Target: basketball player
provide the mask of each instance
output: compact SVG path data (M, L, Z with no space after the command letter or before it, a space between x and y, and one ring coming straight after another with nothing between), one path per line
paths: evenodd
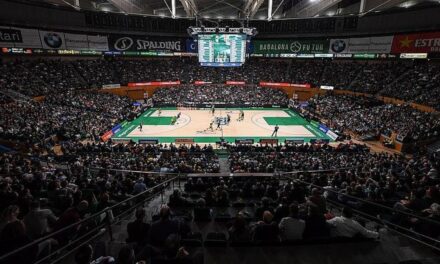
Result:
M140 122L139 127L139 131L142 132L142 126L143 126L142 122Z
M221 122L219 117L217 120L217 128L215 129L221 129Z
M209 125L209 126L208 130L213 131L214 129L213 130L213 125L214 121L211 121Z
M215 107L216 106L212 105L211 110L212 116L214 116L215 112Z
M179 112L177 116L177 119L179 119L181 115L181 112Z
M162 112L161 108L158 108L158 116L160 116Z
M231 120L231 117L228 113L227 115L227 124L229 124Z
M280 126L276 125L272 134L271 137L275 137L273 136L277 137L278 129L279 131L279 127Z
M244 111L241 109L239 113L239 116L238 121L243 121L244 119Z

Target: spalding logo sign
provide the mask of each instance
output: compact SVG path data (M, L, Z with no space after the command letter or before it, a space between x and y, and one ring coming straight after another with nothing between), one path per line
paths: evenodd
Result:
M133 44L133 39L132 39L128 37L125 37L117 39L114 45L115 49L120 51L124 51L128 49L130 49Z

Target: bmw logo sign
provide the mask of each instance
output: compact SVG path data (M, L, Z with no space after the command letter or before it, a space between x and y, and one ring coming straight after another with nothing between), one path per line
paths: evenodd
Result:
M55 49L60 48L62 45L62 38L56 33L46 33L44 37L44 41L46 44L48 46Z
M345 50L346 48L346 42L343 40L335 40L331 45L331 50L336 53L339 53Z

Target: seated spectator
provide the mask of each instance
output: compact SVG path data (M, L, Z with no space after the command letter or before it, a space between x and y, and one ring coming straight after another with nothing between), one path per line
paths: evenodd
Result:
M262 219L263 217L264 212L268 211L272 213L272 215L274 211L272 205L271 207L269 198L265 197L263 197L261 201L262 202L261 206L256 209L255 214L255 219Z
M126 240L127 243L136 243L137 248L141 249L140 248L146 245L147 242L150 229L150 225L149 224L144 222L145 216L145 209L143 208L138 208L136 211L135 215L136 217L135 221L131 222L127 224L127 229L128 237Z
M195 264L203 263L203 254L197 250L192 253L184 248L185 247L180 246L180 240L178 236L173 234L166 239L164 248L160 255L156 256L152 259L152 263L179 263L186 264L186 263L190 264L194 263Z
M87 244L80 247L75 254L74 258L75 260L75 264L88 264L92 263L93 253L93 249L91 245L89 244Z
M0 221L0 232L2 231L5 226L9 223L14 222L18 220L18 216L20 213L20 209L18 206L14 205L11 205L9 206L3 210Z
M31 238L26 234L26 228L22 221L17 220L7 224L3 229L0 235L0 255L3 255L28 244L32 242ZM34 262L37 256L38 250L38 244L31 246L17 254L13 255L5 260L5 263L24 264L28 264Z
M304 232L305 228L305 221L300 219L299 220L298 214L299 208L298 210L298 205L296 203L292 203L289 207L290 215L287 217L282 218L279 224L280 236L281 240L284 241L288 241L301 240L303 237Z
M119 264L135 264L136 262L135 252L134 252L133 248L127 245L123 246L119 251L116 263Z
M310 239L314 239L318 238L328 237L329 233L328 226L327 228L326 220L323 214L317 214L317 211L315 207L309 206L308 207L308 213L305 222L304 238Z
M147 188L144 182L144 178L140 177L142 178L139 178L137 182L134 185L133 190L133 194L135 195L143 192L147 190Z
M54 226L54 230L56 231L64 228L74 224L80 221L88 209L89 205L88 201L83 200L75 207L68 208L58 219ZM81 228L81 225L77 225L77 226L66 230L62 232L57 235L57 239L59 243L63 245L68 242L71 236L75 235L77 231Z
M312 191L312 195L308 198L307 203L310 208L311 208L312 212L312 214L321 215L323 215L328 212L327 211L325 198L322 196L320 190L317 188L313 188Z
M243 214L243 213L239 212L236 217L232 224L232 225L228 230L230 242L249 242L251 238L251 234L250 229L247 223Z
M230 204L229 196L227 191L226 190L222 190L219 194L216 205L220 207L228 207Z
M330 233L332 237L346 237L351 238L360 235L367 238L379 238L379 233L374 231L370 231L361 225L356 221L352 219L353 215L352 209L348 207L344 207L342 211L342 216L335 217L327 221L327 222L331 227Z
M273 220L273 214L269 211L265 211L263 214L263 220L258 222L256 226L255 227L253 235L253 241L270 242L274 242L279 241L278 235L279 231L277 223Z
M160 210L160 219L152 224L150 231L150 241L153 246L158 248L162 248L165 246L165 242L169 235L174 234L179 234L179 223L176 221L171 219L170 207L164 205Z
M201 198L196 201L196 205L194 209L194 221L210 221L211 219L211 209L207 207L206 208L206 203L204 199L202 198Z
M281 219L288 216L290 211L288 202L287 197L283 197L282 196L280 205L275 209L275 213L274 220L278 223L280 223Z
M181 194L180 190L176 189L175 188L172 195L170 195L168 205L172 207L184 207L190 205L190 203L188 200L181 196Z
M90 244L87 244L80 247L75 254L74 258L75 260L75 264L108 264L115 263L115 261L113 257L109 256L102 256L94 260L93 259L94 250Z

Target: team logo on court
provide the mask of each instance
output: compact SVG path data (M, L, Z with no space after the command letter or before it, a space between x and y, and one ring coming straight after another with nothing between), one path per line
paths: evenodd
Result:
M293 42L290 45L290 50L295 53L301 51L301 43L300 43L297 41Z
M56 33L48 33L44 35L44 41L46 44L48 46L55 49L60 48L62 45L62 38Z
M343 40L335 40L331 45L331 50L336 53L339 53L345 50L346 48L346 42Z
M128 37L122 37L124 38L120 38L115 42L114 46L116 50L123 51L130 49L133 44L133 39Z

